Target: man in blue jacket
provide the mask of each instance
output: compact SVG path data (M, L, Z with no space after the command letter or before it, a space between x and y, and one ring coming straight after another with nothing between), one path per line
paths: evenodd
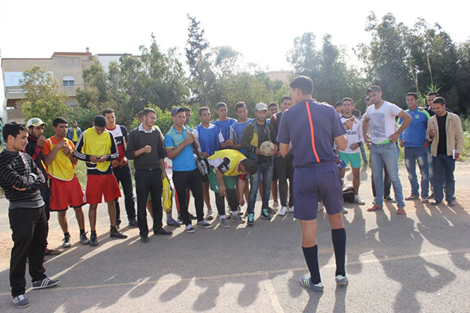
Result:
M411 92L406 95L406 102L409 108L405 112L412 117L412 121L410 124L400 136L400 146L404 148L404 153L405 163L412 190L411 195L405 198L405 200L414 200L419 199L419 186L416 171L416 161L417 161L420 169L421 177L421 202L428 203L429 191L429 169L427 155L427 147L430 145L426 138L426 134L427 124L430 117L429 113L425 110L418 107L417 102L418 97L416 93ZM400 119L399 124L403 121Z

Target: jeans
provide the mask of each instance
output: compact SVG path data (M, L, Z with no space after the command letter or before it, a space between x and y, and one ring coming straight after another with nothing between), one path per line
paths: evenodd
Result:
M421 197L424 198L429 196L429 169L427 157L427 149L424 147L404 147L404 153L405 163L412 190L411 194L414 195L419 196L419 186L417 177L416 172L416 162L417 160L420 169L421 177Z
M364 162L366 165L368 162L367 155L365 150L365 146L366 145L362 144L360 146L361 155Z
M186 189L188 186L194 196L196 209L197 221L199 222L204 220L203 204L203 199L202 176L198 169L190 171L173 171L172 179L176 190L177 204L178 205L182 220L185 225L191 225L191 221L189 217L187 202L186 197Z
M28 209L17 208L9 210L9 216L10 226L12 230L12 237L14 245L11 251L10 270L10 278L11 292L13 297L20 295L25 293L26 282L25 278L26 264L27 258L29 263L28 266L30 275L33 281L39 281L46 278L43 262L46 245L46 236L48 230L48 226L45 214L45 208L43 206L39 208Z
M383 180L384 188L384 197L386 198L390 196L391 185L391 181L386 168L386 166L384 163L384 171L383 169L384 175L384 182ZM374 180L374 176L372 171L371 178L371 183L373 196L376 197L376 190ZM370 155L370 159L372 160L372 155Z
M388 143L383 145L371 144L371 166L374 177L374 182L376 191L375 204L379 206L383 205L384 188L383 181L383 170L385 166L393 186L398 207L405 207L403 196L402 186L398 174L398 163L399 151L397 145L394 143Z
M429 172L429 180L431 191L432 193L434 190L434 180L433 161L433 157L430 150L431 149L431 145L429 145L429 147L427 149L427 156Z
M263 178L263 190L262 209L268 209L268 204L270 196L270 189L273 172L273 162L266 162L264 163L258 164L257 171L255 174L250 176L250 188L248 208L248 213L254 213L254 209L257 195L261 178L261 174Z
M119 185L120 181L123 191L124 195L124 200L127 217L130 220L135 219L136 213L134 203L134 199L132 181L130 169L129 165L125 165L127 166L113 168L113 173ZM115 200L116 212L116 222L120 221L120 207L118 199Z
M163 217L161 200L162 190L162 173L161 169L136 169L135 176L137 199L137 213L138 225L141 237L147 237L149 232L147 222L146 204L149 193L150 193L152 199L153 223L153 227L154 231L162 227L162 215Z
M446 200L449 201L453 201L455 190L455 182L453 173L455 168L455 161L452 156L442 155L437 155L437 157L433 157L434 183L434 193L436 201L443 201L443 194L444 184L445 182Z
M275 162L277 170L279 182L279 192L280 196L281 206L287 206L287 197L286 192L287 180L289 180L289 207L294 206L293 191L294 171L293 162L294 156L290 153L283 157L276 157Z

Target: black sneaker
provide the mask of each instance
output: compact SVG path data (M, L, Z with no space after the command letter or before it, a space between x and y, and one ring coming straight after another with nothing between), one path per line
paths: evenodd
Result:
M84 245L88 245L90 242L89 238L88 240L86 233L87 234L86 232L82 234L80 234L80 242Z
M147 236L141 236L140 240L141 240L142 243L148 243L149 241L149 237Z
M111 227L110 232L110 237L122 239L125 239L129 236L125 235L117 230L117 228L115 228Z
M19 308L25 308L30 306L30 302L29 301L25 296L23 293L22 295L18 295L18 296L13 298L12 301L18 309Z
M193 220L197 220L197 217L190 213L189 216L190 219Z
M263 209L261 213L261 218L268 220L271 220L271 215L269 214L267 209Z
M154 235L171 235L174 233L171 231L166 231L166 230L162 228L157 228L159 229L154 230Z
M138 223L136 219L134 218L130 219L129 220L129 226L132 227L137 227L138 225Z
M42 280L38 281L34 281L32 284L32 288L33 290L49 288L55 286L59 284L61 282L58 280L52 280L47 277Z
M116 221L116 228L119 229L121 224L121 220L120 219Z
M91 232L90 241L89 245L92 246L98 246L97 236L96 233L92 233Z

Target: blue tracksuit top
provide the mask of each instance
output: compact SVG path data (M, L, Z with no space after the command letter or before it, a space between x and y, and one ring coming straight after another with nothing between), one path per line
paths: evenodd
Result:
M423 147L426 138L427 124L430 117L428 112L424 110L420 110L418 107L414 110L406 109L408 110L404 111L412 117L412 121L408 127L400 135L400 140L404 139L405 143L405 147ZM400 126L403 120L401 118L398 123Z

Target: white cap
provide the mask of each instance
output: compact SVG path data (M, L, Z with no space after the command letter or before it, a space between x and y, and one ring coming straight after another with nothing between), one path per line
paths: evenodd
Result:
M255 110L256 111L261 111L266 110L267 112L268 108L267 105L264 103L258 103L257 105L256 103Z

